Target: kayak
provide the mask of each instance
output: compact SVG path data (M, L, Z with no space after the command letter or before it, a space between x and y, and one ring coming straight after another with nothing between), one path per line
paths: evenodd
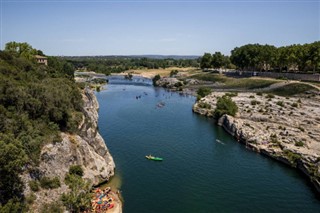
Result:
M144 156L147 158L147 159L157 161L162 161L163 159L164 158L156 157L155 157L151 155Z

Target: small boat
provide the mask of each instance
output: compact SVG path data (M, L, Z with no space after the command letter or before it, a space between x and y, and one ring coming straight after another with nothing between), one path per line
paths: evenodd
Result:
M157 157L150 155L148 155L144 157L148 158L146 159L157 161L162 161L163 159L164 158Z

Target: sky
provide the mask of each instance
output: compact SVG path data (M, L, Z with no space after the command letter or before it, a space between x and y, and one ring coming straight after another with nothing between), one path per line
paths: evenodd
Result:
M305 0L231 0L220 1L216 0L185 1L175 0L86 0L0 0L0 43L2 50L9 41L26 42L35 48L43 51L46 55L65 56L98 55L130 55L151 54L174 55L201 55L205 52L212 53L218 51L229 56L232 49L250 43L268 44L278 46L309 43L320 40L320 0L309 1Z

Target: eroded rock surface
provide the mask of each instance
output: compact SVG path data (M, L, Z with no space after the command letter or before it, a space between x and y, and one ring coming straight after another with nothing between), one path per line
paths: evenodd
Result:
M38 179L44 176L51 177L57 177L60 179L61 187L55 189L41 190L39 192L35 192L36 198L33 207L33 211L38 212L40 207L45 203L51 203L60 199L60 196L64 193L68 192L68 186L65 185L64 180L66 173L68 172L71 165L81 165L84 172L83 178L90 181L94 186L106 181L114 174L115 165L112 157L103 139L97 130L98 116L98 110L99 106L95 96L91 90L85 90L82 95L84 103L83 114L83 118L81 123L78 128L79 130L79 134L73 134L61 133L62 141L54 144L48 144L43 147L41 153L41 159L40 164L36 172L24 174L22 178L26 185L25 194L28 195L31 191L28 185L29 180Z

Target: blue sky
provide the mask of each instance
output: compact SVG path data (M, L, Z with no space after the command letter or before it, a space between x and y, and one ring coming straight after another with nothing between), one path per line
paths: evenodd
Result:
M170 1L166 0L150 1L129 0L125 1L114 1L102 0L98 1L68 0L1 0L1 48L4 49L4 44L10 41L27 42L35 48L43 50L46 55L119 55L154 54L201 55L205 52L211 52L220 51L228 56L234 47L250 43L270 44L280 46L298 43L310 43L320 39L320 1L280 1L249 1L227 1Z

